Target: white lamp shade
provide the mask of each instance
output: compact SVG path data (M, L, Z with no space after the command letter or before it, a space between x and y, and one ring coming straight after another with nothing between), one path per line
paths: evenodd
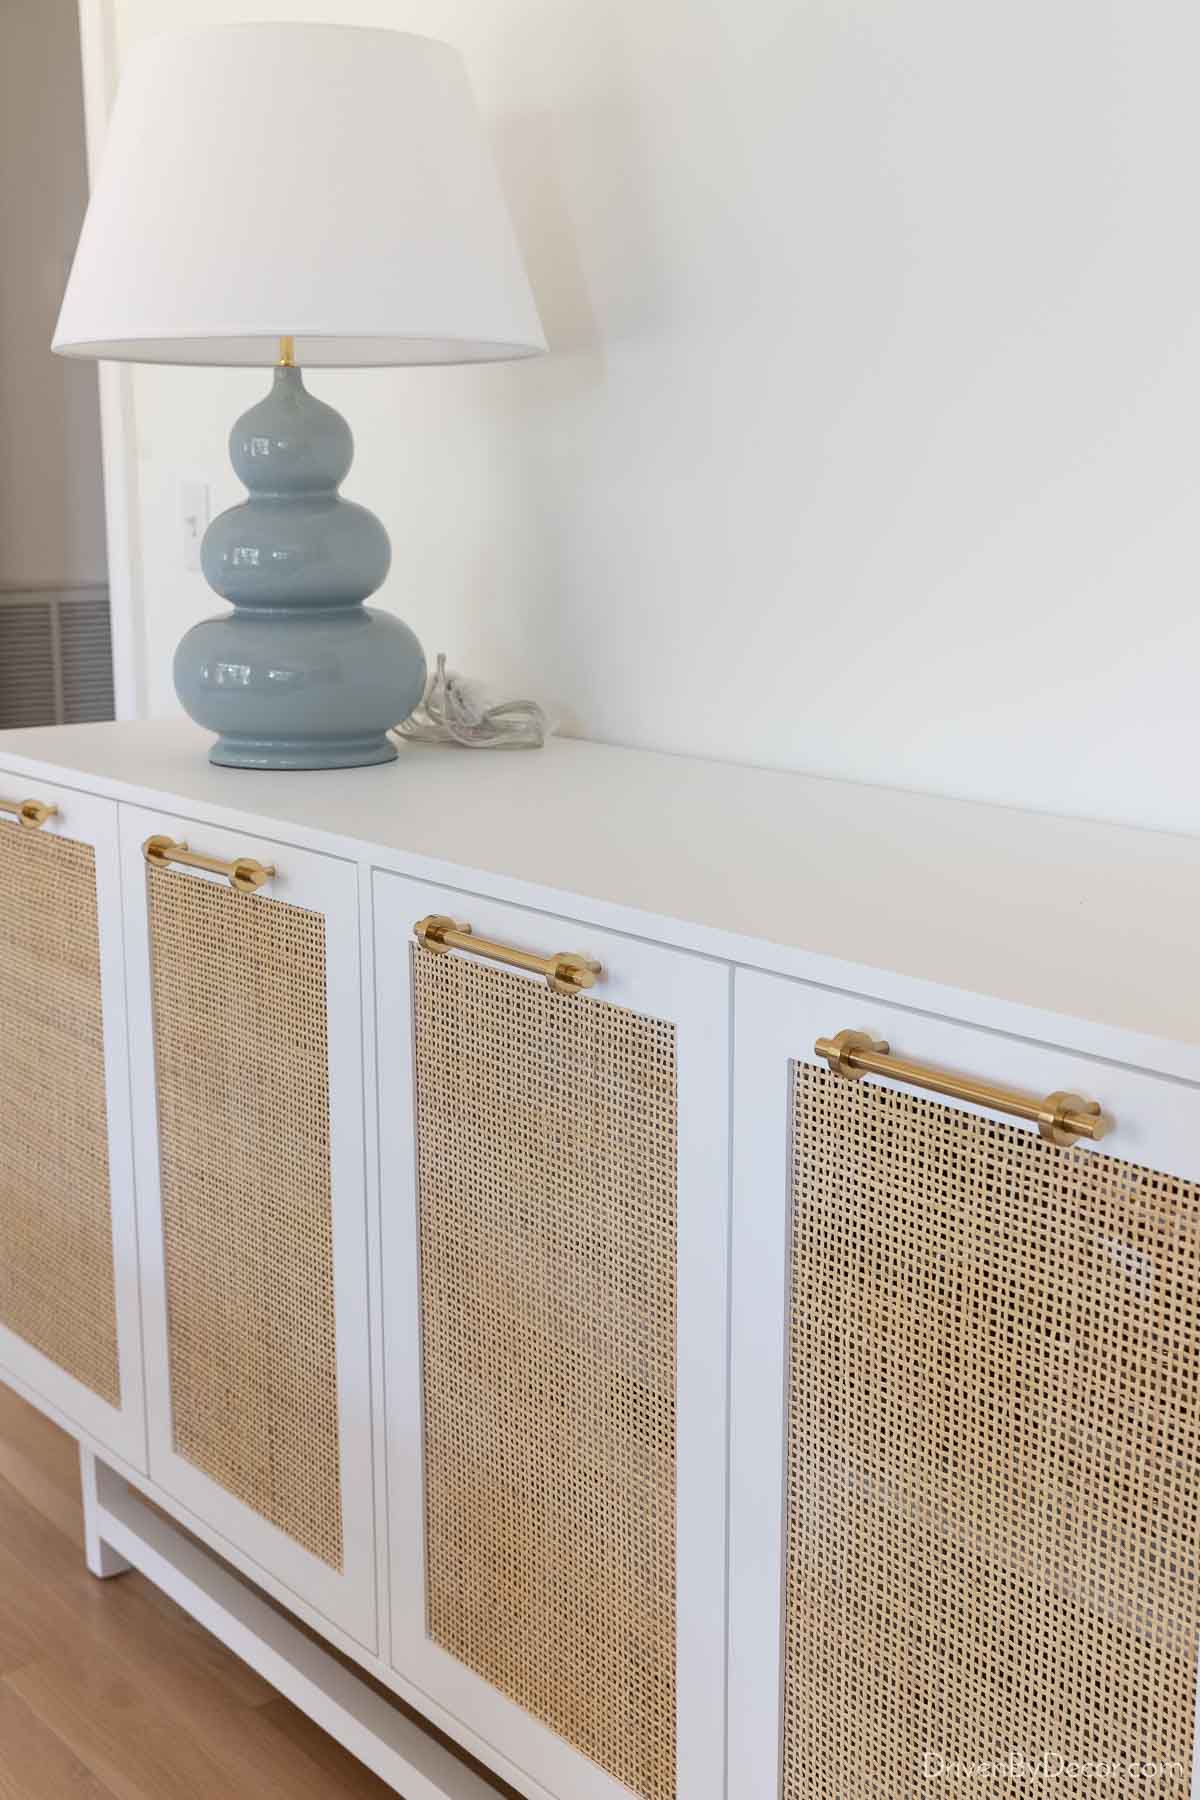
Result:
M255 23L209 27L150 39L135 48L128 59L53 342L61 353L148 362L268 365L278 360L279 337L291 334L301 366L364 366L481 361L531 355L547 346L461 58L448 44L401 32L329 25Z

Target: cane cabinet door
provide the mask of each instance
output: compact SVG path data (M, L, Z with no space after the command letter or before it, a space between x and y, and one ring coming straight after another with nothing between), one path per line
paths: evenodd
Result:
M375 904L394 1666L523 1788L583 1800L716 1800L723 1791L729 970L722 966L554 917L377 873Z
M155 1481L230 1545L369 1649L376 1643L357 886L354 865L214 826L121 809L147 1366L150 1473Z
M1192 1790L1200 1593L1200 1096L1195 1089L1097 1060L798 983L739 972L736 995L731 1582L730 1800L920 1800L1048 1783L1063 1792L1152 1791L1180 1800ZM1096 1126L1095 1102L1110 1126L1101 1143L1073 1133ZM1044 1124L1014 1115L1024 1099Z
M0 1372L134 1466L145 1468L136 1228L131 1157L116 805L107 800L0 772L0 1037L3 1043L3 1126L0 1130Z

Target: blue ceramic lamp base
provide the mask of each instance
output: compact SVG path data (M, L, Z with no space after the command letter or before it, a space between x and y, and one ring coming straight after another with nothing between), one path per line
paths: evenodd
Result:
M387 730L407 717L424 693L426 658L412 630L394 615L363 606L388 573L391 546L379 518L337 493L354 457L351 431L339 412L308 394L297 367L277 366L270 395L239 418L229 438L232 462L250 497L214 519L204 537L200 561L210 584L235 610L199 623L180 642L173 667L177 695L191 718L218 735L209 759L224 766L281 770L344 768L390 761L398 754Z

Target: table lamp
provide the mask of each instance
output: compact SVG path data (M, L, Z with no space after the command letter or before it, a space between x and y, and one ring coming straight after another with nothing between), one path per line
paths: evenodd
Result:
M362 605L389 571L390 545L381 521L337 492L352 463L353 439L342 415L307 391L300 368L466 363L529 356L547 347L460 55L448 45L408 33L336 25L254 23L205 27L146 40L129 55L52 346L60 354L171 364L275 367L271 391L233 425L229 453L250 497L211 522L200 551L207 581L235 610L192 627L177 649L173 674L180 702L197 722L218 734L210 758L227 766L281 769L344 767L389 761L397 754L387 733L422 697L426 663L414 634L397 616Z

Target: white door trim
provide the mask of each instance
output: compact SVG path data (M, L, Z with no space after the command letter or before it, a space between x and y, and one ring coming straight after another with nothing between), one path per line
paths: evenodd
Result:
M98 378L115 705L118 720L144 717L146 699L144 614L140 546L140 514L136 448L136 428L131 369L123 363L99 362ZM112 0L78 0L83 98L89 186L95 181L117 83L117 34Z

